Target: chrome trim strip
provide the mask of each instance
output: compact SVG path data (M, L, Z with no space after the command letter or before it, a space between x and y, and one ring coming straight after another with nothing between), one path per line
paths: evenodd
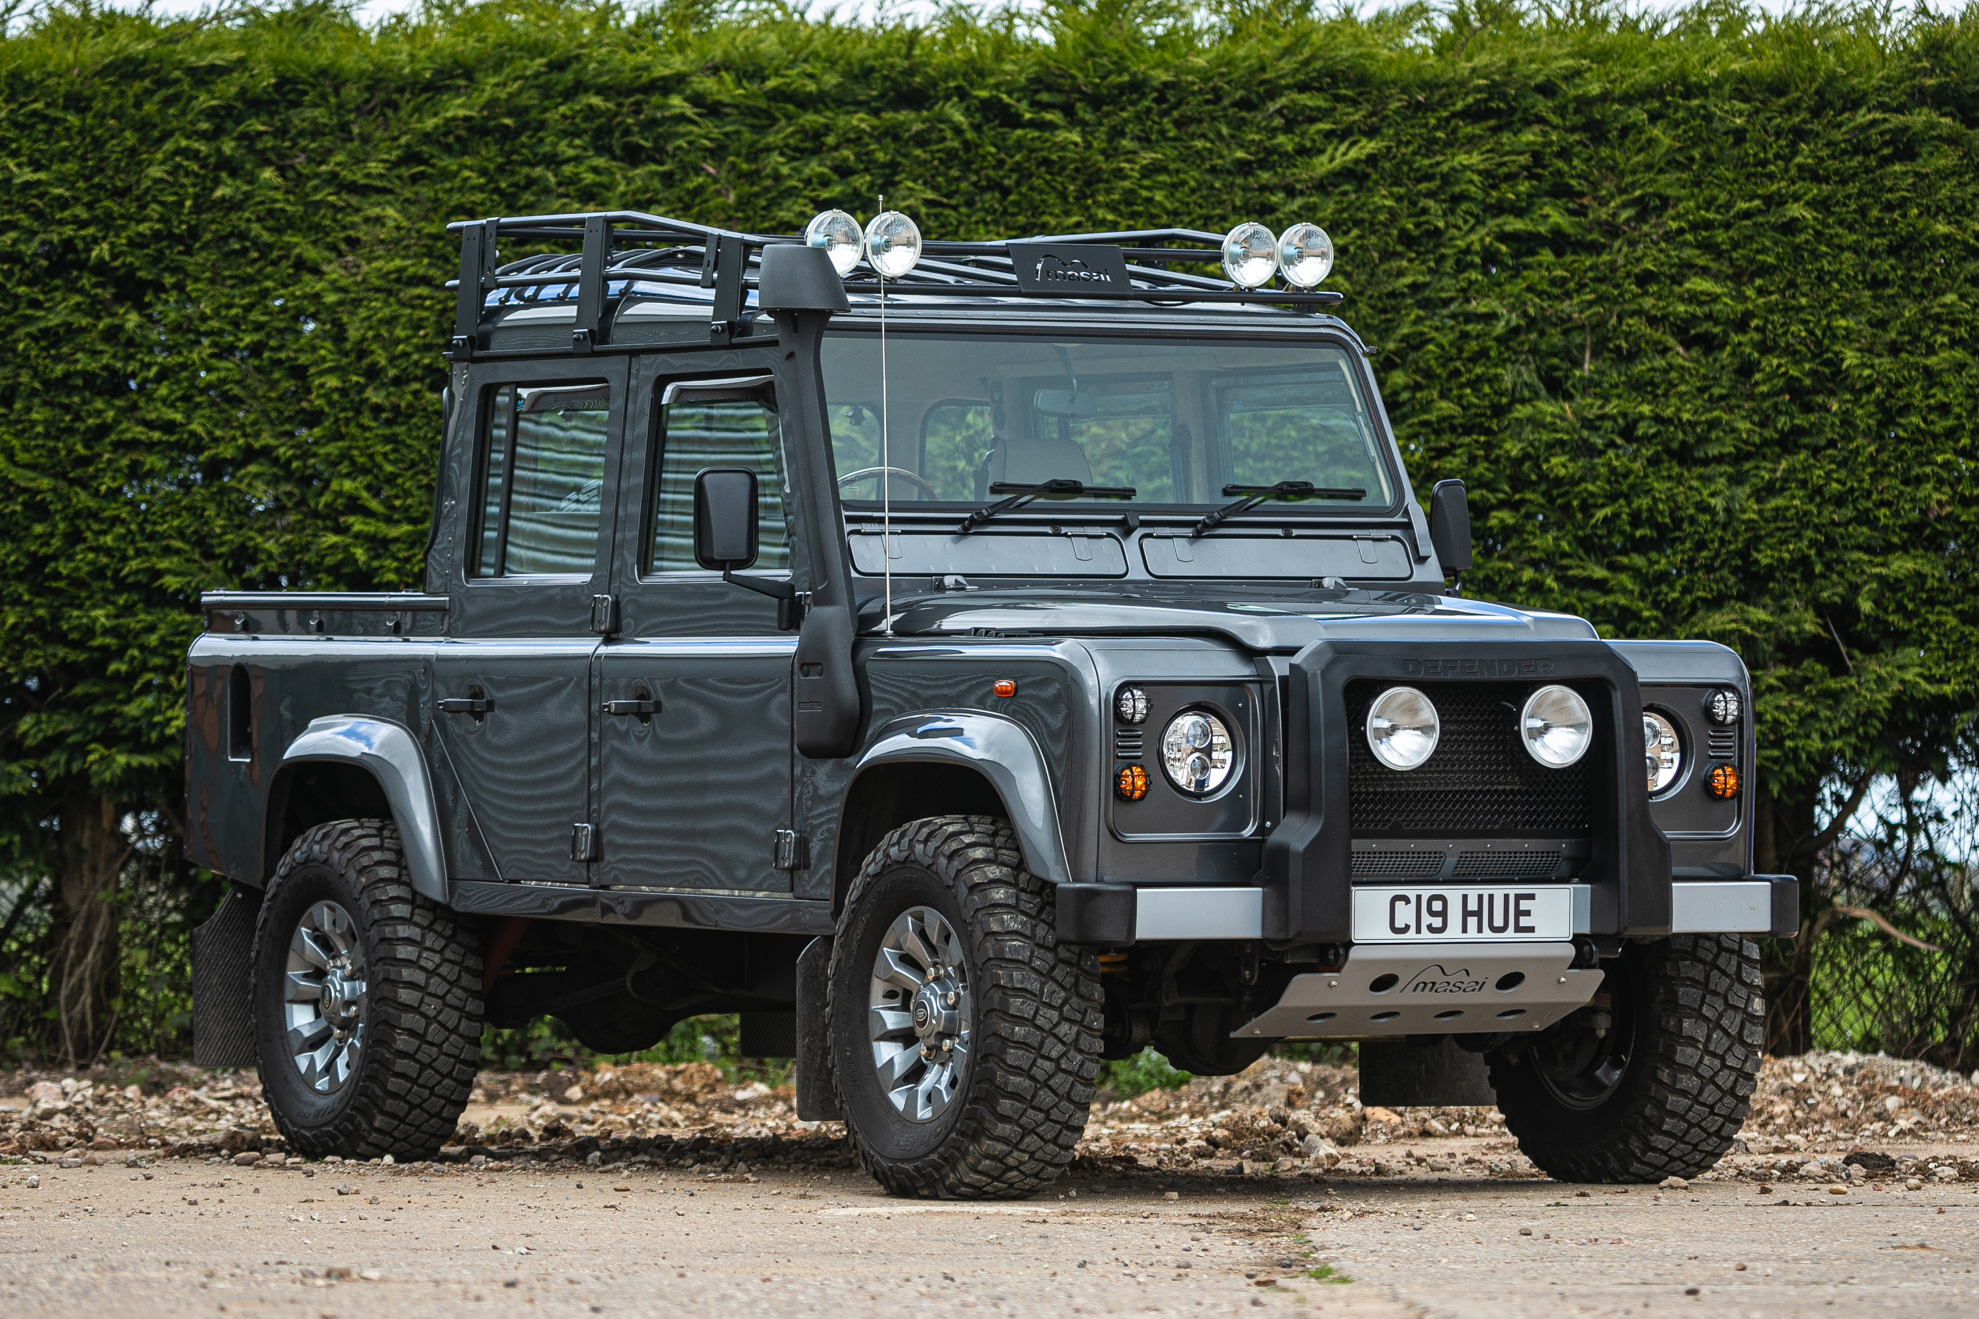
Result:
M1721 882L1676 881L1672 885L1672 933L1771 933L1771 884L1765 881L1742 880Z
M1256 939L1262 935L1263 888L1218 887L1184 888L1144 887L1137 889L1135 929L1135 941L1163 940Z

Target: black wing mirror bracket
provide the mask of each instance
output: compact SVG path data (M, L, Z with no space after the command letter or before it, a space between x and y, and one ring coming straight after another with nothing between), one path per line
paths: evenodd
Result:
M1430 538L1441 569L1446 578L1454 578L1456 583L1450 594L1461 595L1461 575L1473 566L1472 541L1466 488L1462 480L1447 479L1438 482L1432 487L1429 515Z
M741 468L708 468L696 474L694 490L694 551L696 562L704 569L719 570L725 582L778 600L778 629L788 631L800 626L803 609L793 582L733 576L736 571L754 566L759 554L759 514L757 476L753 471Z

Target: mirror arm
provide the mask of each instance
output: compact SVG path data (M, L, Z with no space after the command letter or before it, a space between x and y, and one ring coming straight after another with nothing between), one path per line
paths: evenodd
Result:
M721 580L729 584L779 600L794 600L798 595L794 582L735 577L731 570L724 569Z

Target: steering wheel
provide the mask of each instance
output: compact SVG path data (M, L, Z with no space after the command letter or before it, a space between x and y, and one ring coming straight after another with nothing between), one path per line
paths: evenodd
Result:
M932 500L939 501L941 497L938 491L925 479L912 471L893 466L874 466L855 471L840 477L836 485L842 490L851 483L884 475L890 475L904 478L922 487Z

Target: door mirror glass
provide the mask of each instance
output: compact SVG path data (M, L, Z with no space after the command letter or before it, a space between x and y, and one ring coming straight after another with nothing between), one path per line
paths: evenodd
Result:
M700 470L694 481L694 551L696 561L701 568L727 571L752 567L758 556L759 526L756 474L745 468L715 468Z

